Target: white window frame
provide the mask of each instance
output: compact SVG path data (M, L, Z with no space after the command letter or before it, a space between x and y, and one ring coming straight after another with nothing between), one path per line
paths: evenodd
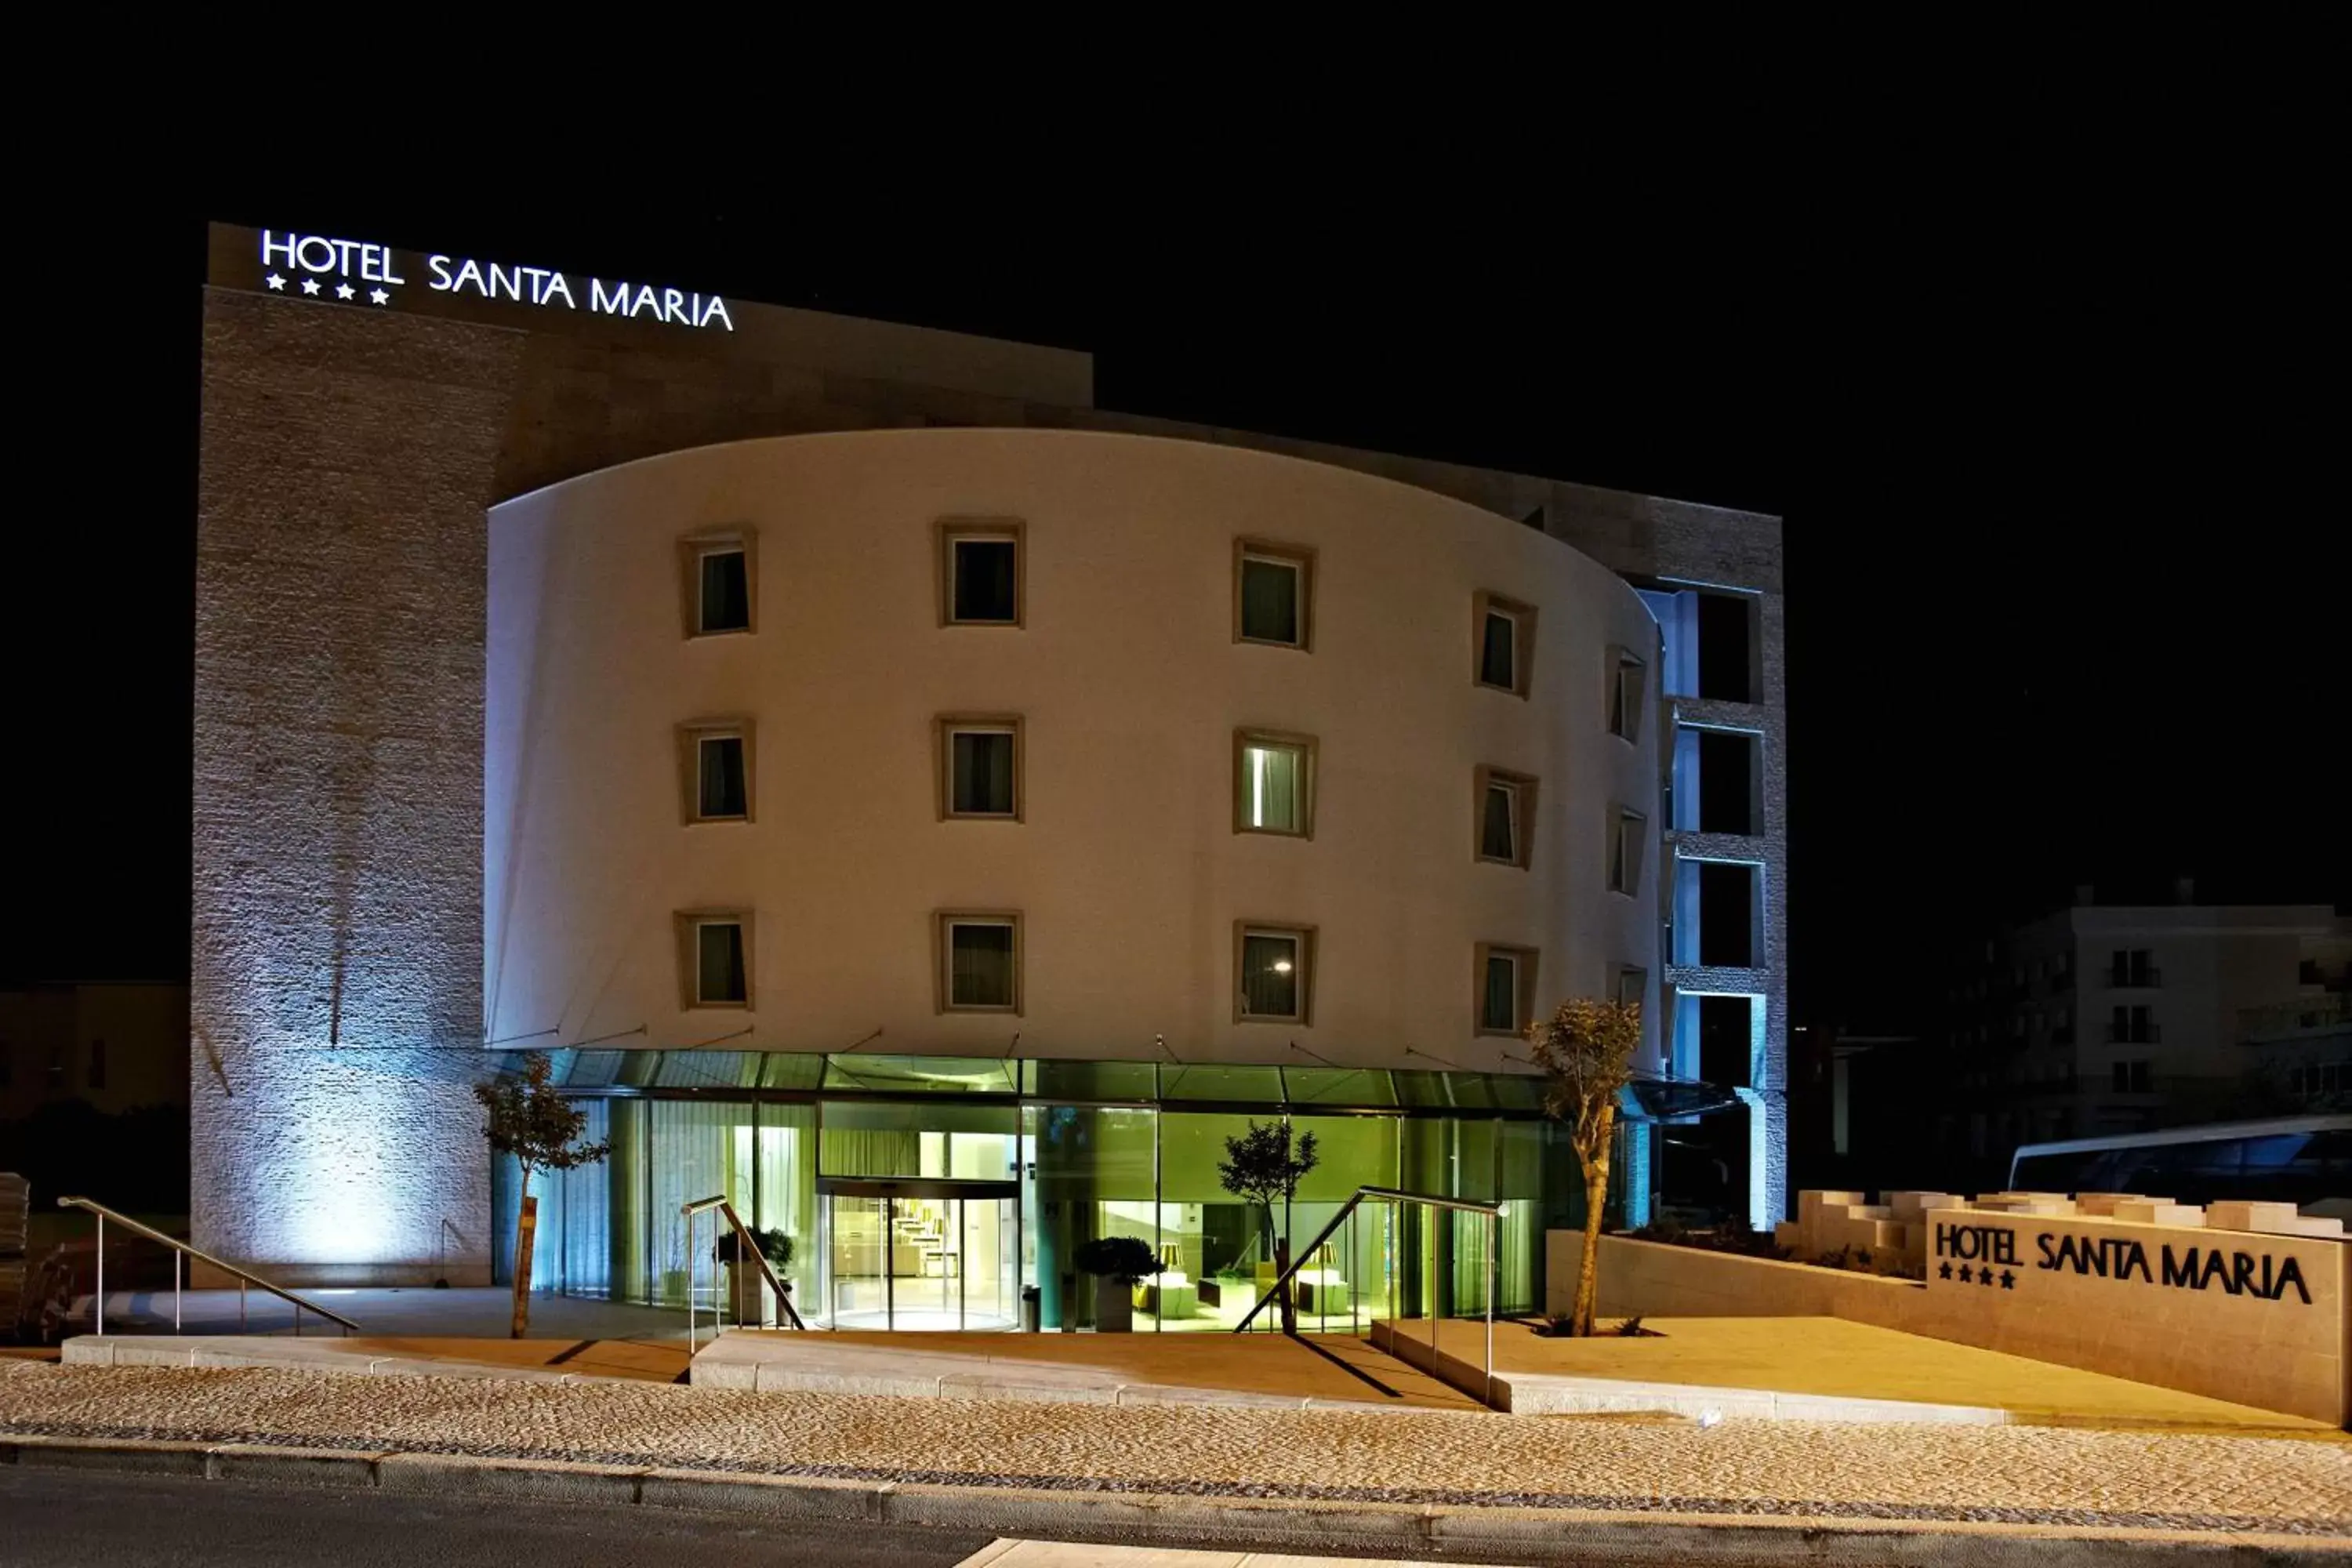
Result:
M1272 921L1235 921L1234 972L1234 1022L1279 1024L1296 1027L1312 1026L1316 927ZM1297 1011L1280 1015L1252 1012L1248 1006L1244 978L1245 955L1249 938L1289 940L1293 943L1294 987Z

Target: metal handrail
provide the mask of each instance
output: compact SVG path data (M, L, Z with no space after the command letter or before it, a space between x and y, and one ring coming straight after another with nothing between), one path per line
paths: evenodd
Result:
M724 1216L737 1236L739 1258L747 1254L756 1260L781 1309L793 1329L805 1331L807 1326L797 1312L785 1288L757 1243L757 1239L723 1194L682 1205L681 1213L688 1226L687 1250L689 1265L687 1296L688 1315L689 1356L693 1354L697 1346L695 1309L690 1260L697 1255L693 1246L694 1216L715 1208ZM715 1301L713 1313L715 1336L723 1309ZM718 1236L714 1231L714 1251Z
M1506 1205L1363 1184L1346 1201L1332 1220L1285 1268L1233 1331L1244 1332L1259 1313L1283 1292L1286 1287L1366 1198L1395 1204L1418 1204L1433 1208L1485 1215L1487 1220L1485 1375L1486 1403L1493 1404L1494 1310L1498 1268L1497 1246L1499 1224ZM1433 1374L1438 1352L1438 1313L1432 1311L1430 1342ZM1435 1236L1433 1232L1431 1246L1434 1271ZM1392 1301L1391 1331L1395 1319Z
M110 1219L135 1234L173 1248L174 1273L174 1330L181 1329L183 1318L183 1254L236 1277L239 1280L241 1329L246 1323L247 1287L257 1286L296 1307L293 1332L299 1337L301 1310L310 1310L341 1326L345 1336L361 1328L359 1324L250 1272L84 1197L67 1195L58 1198L58 1206L78 1208L95 1214L98 1222L95 1311L95 1332L104 1334L104 1300L105 1227Z

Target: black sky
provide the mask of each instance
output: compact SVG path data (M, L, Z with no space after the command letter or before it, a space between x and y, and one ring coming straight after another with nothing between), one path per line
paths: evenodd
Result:
M372 188L289 178L121 176L103 194L56 192L76 237L66 293L20 255L19 388L36 387L1 596L11 820L0 980L185 976L193 501L204 218L343 234L1092 350L1103 405L1454 459L1785 514L1789 565L1792 958L1799 1021L1903 1027L1932 985L1938 946L1995 918L2062 900L2076 882L2159 890L2183 874L2218 899L2352 900L2346 829L2347 613L2340 269L2321 204L2277 169L2251 174L2151 133L2140 142L2039 158L1948 145L1902 177L1830 186L1769 136L1616 206L1586 191L1502 207L1483 188L1284 185L1110 205L1087 191L837 203L766 186L693 197Z

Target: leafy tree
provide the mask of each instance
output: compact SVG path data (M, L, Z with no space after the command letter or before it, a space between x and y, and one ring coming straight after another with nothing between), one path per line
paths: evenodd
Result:
M1259 1207L1264 1218L1265 1238L1279 1279L1288 1269L1288 1240L1276 1227L1274 1205L1278 1201L1287 1206L1299 1182L1320 1162L1315 1133L1301 1133L1295 1142L1287 1121L1259 1126L1253 1119L1245 1134L1224 1139L1227 1157L1217 1165L1221 1184L1227 1192ZM1296 1312L1286 1279L1278 1286L1278 1307L1285 1333L1296 1332Z
M1560 1003L1549 1018L1529 1025L1528 1034L1534 1059L1548 1074L1546 1110L1566 1124L1585 1180L1586 1209L1580 1268L1575 1299L1564 1330L1568 1334L1591 1336L1597 1300L1597 1263L1618 1098L1631 1078L1633 1059L1643 1039L1640 1003L1572 998Z
M494 1149L515 1157L520 1167L521 1184L514 1271L510 1337L523 1338L528 1329L529 1294L536 1223L537 1198L530 1191L531 1177L538 1171L562 1172L604 1160L611 1152L611 1142L580 1143L588 1118L551 1084L551 1063L544 1053L534 1053L525 1058L523 1079L503 1078L474 1086L474 1092L487 1114L486 1134Z

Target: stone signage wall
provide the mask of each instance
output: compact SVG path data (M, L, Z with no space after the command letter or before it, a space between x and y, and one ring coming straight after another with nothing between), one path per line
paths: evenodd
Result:
M1940 1207L1921 1212L1923 1280L1614 1237L1602 1240L1600 1311L1660 1317L1833 1315L2343 1425L2352 1420L2352 1243L2318 1236L2158 1224L2093 1215L2032 1212L2051 1203L2042 1194L2019 1208ZM1554 1310L1564 1310L1575 1287L1579 1237L1552 1232L1549 1293ZM1801 1213L1822 1208L1821 1194L1801 1197ZM1859 1216L1864 1224L1908 1226L1891 1217ZM1857 1215L1830 1215L1832 1226L1855 1223Z

